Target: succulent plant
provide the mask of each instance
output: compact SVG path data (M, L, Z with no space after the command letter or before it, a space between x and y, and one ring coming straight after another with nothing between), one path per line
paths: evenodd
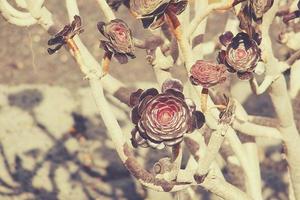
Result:
M136 18L141 19L144 28L148 28L155 29L161 26L165 23L165 19L168 12L173 14L174 15L178 15L184 11L188 2L187 0L130 0L130 9L133 14Z
M203 87L201 93L201 108L202 112L206 113L207 109L207 105L208 89L209 88L225 81L227 76L226 71L226 66L222 64L217 64L209 61L199 60L191 67L190 72L190 79L191 83L195 85L199 85Z
M237 73L238 77L242 80L247 80L253 77L253 73L258 63L261 58L261 51L259 47L258 48L258 43L260 43L260 39L258 37L254 37L252 40L247 33L239 32L234 38L232 32L227 32L218 37L221 43L227 50L221 50L218 55L218 59L219 63L226 65L228 71L232 73Z
M274 2L274 0L251 0L250 3L252 17L255 22L261 23L264 13L266 13L272 6Z
M164 148L165 145L170 146L176 145L182 141L185 134L190 133L194 130L201 128L205 121L204 115L199 111L195 111L195 105L190 99L186 99L182 93L183 89L181 82L175 79L168 79L163 84L161 94L156 89L152 88L143 91L141 89L131 95L131 104L133 107L131 114L132 122L136 125L132 132L132 142L133 146L151 147L159 149Z
M226 80L226 69L225 65L221 64L217 64L209 61L199 60L192 66L192 67L190 71L190 79L193 85L200 85L205 88L208 88L223 82Z
M122 4L123 4L127 7L129 7L129 0L106 0L107 4L114 10L117 11Z
M127 24L122 20L120 19L114 19L109 22L109 23L100 22L99 21L97 25L98 29L102 34L108 41L101 40L100 48L101 46L106 52L112 56L114 56L121 64L129 62L128 61L128 57L132 58L136 58L134 54L135 50L131 31Z
M82 28L82 22L80 16L76 15L75 14L74 19L71 23L72 24L65 25L64 28L57 33L49 40L48 41L48 45L52 46L53 45L57 45L53 48L48 48L48 52L50 55L54 53L59 50L62 46L68 43L74 36L83 32L84 31Z

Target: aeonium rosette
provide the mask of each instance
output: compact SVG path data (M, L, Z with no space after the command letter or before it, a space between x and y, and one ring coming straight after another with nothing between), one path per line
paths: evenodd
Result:
M250 3L251 12L253 20L258 23L260 24L262 21L263 16L272 6L274 2L274 0L251 0Z
M143 24L144 28L148 28L155 29L161 26L165 23L167 17L176 18L176 15L178 15L184 11L187 5L188 1L186 0L130 0L129 6L130 10L137 19L141 19L141 20Z
M238 76L241 80L248 80L252 78L254 70L261 58L261 51L258 45L260 42L260 38L255 35L257 37L250 38L248 34L243 32L238 33L234 38L232 32L227 32L219 37L221 43L226 49L219 52L218 59L219 62L226 65L229 72L234 73L236 72Z
M186 99L182 93L183 89L181 82L175 79L168 79L163 84L161 94L155 88L148 89L144 91L140 89L131 95L131 104L133 107L131 114L132 122L136 125L132 132L132 142L133 146L151 147L161 149L165 147L165 145L170 146L176 145L183 140L184 134L193 132L193 130L201 128L205 121L204 115L199 111L195 111L195 105L190 99Z
M100 45L106 52L107 53L113 55L121 64L129 62L128 61L128 57L135 58L134 54L135 50L131 31L127 24L122 20L120 19L114 19L109 22L109 23L100 22L99 21L97 25L98 29L102 34L108 41L101 40L101 45Z
M127 7L129 7L129 0L106 0L107 3L110 7L111 8L115 11L117 11L122 4L126 6Z
M190 79L193 85L200 85L205 88L208 88L223 82L226 80L226 67L222 64L217 64L209 61L199 60L192 66L192 67L190 71Z
M203 87L202 89L201 96L201 107L203 112L206 112L207 108L207 104L208 88L224 82L225 81L227 76L226 71L226 66L222 64L217 64L209 61L199 60L191 67L190 74L190 79L191 83L195 85L199 85Z
M78 48L73 40L73 37L83 32L84 31L82 28L82 22L80 16L76 15L75 14L74 19L71 23L64 26L64 28L57 33L50 39L48 41L48 45L50 46L57 45L53 48L47 48L48 52L50 55L58 51L63 45L68 44L69 48L73 51L77 51L79 49Z

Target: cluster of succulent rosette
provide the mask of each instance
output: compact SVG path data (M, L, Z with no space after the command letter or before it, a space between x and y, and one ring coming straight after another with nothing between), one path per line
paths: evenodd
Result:
M261 23L264 13L266 13L272 6L274 2L274 0L267 0L263 1L259 0L251 0L253 1L249 1L249 12L252 17L253 20L257 23Z
M110 23L98 22L97 27L100 32L107 40L100 40L100 48L104 49L106 54L110 57L114 56L121 64L128 63L128 57L135 58L134 54L135 50L132 34L130 29L124 21L120 19L116 19L109 22ZM64 26L64 28L56 34L48 41L48 45L58 45L54 48L48 48L48 53L52 54L59 50L63 45L68 44L68 42L72 41L73 37L83 32L82 26L82 22L80 17L76 15L71 23Z
M131 105L133 108L131 114L131 118L135 127L132 133L132 142L133 146L151 147L160 149L166 146L172 146L180 143L183 139L184 135L202 127L205 122L204 114L196 109L194 102L183 95L183 87L180 81L175 79L165 80L162 86L161 93L156 89L152 88L145 90L139 89L131 95ZM260 39L258 34L242 28L242 31L234 36L232 32L226 32L219 37L220 42L223 46L218 55L218 63L203 60L199 60L191 67L190 74L190 80L192 84L202 86L205 90L207 95L209 88L222 83L227 79L228 72L237 74L238 78L246 80L253 78L253 74L257 64L261 58L261 50L259 49ZM144 27L154 29L160 27L169 20L176 21L176 16L185 10L188 0L142 0L118 1L110 0L109 3L116 9L123 3L129 8L131 12L136 18L141 20ZM127 24L121 19L114 19L107 23L98 21L97 28L106 39L100 41L100 47L104 49L106 58L110 60L113 56L122 64L128 62L128 58L135 58L135 45L131 30ZM48 42L49 45L57 45L54 49L48 48L49 54L52 54L58 50L64 45L69 43L75 35L83 32L80 16L75 16L73 22L67 25L52 38ZM253 19L261 19L261 13L267 9L262 10L255 0L250 3L251 12L255 14ZM267 1L265 7L269 8L273 1Z
M221 50L218 55L218 59L219 63L226 65L228 71L232 73L237 73L238 78L242 80L248 80L252 78L254 70L261 58L261 51L257 44L260 44L260 39L257 37L252 39L247 33L241 32L235 36L230 32L226 32L219 37L220 41L224 48L224 50Z

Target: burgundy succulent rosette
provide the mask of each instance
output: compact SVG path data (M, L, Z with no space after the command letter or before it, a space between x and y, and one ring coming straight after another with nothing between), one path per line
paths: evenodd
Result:
M226 79L226 69L225 65L221 64L217 64L209 61L199 60L192 66L192 67L190 71L190 80L192 84L196 85L200 85L204 88L208 88L224 82Z
M101 40L101 42L100 47L101 47L108 53L109 53L115 57L121 64L129 62L128 61L128 57L133 58L135 58L134 52L135 52L132 35L131 31L128 26L123 20L119 19L115 19L106 24L103 22L98 22L97 26L99 31L103 34L102 35L108 39L108 41Z
M234 38L232 32L226 32L219 37L221 43L226 49L219 52L218 59L219 63L225 64L227 66L227 70L232 73L237 73L237 76L242 80L247 80L252 79L254 70L261 58L261 51L258 45L260 43L260 39L256 35L252 40L247 33L239 32Z
M127 7L129 7L129 0L106 0L107 4L115 11L117 11L122 4L126 6Z
M84 31L82 28L82 22L80 16L76 15L75 14L74 19L71 23L64 26L64 28L57 33L49 40L48 41L48 45L51 46L55 45L55 47L53 48L49 48L47 49L49 54L51 55L52 54L59 50L63 45L67 44L67 42L68 40L73 38L74 36L83 32Z
M137 19L141 19L144 28L148 28L155 29L163 25L165 21L166 15L168 12L173 14L174 15L178 15L184 11L187 5L188 1L186 0L130 0L130 9L133 14Z
M186 99L182 93L183 89L181 82L175 79L171 79L164 81L161 94L154 88L148 89L144 91L140 89L131 95L131 104L133 107L131 114L132 122L136 125L132 132L132 138L131 140L134 147L140 146L145 147L149 146L154 148L161 149L165 147L165 145L170 146L176 145L182 141L185 133L190 133L194 130L202 127L205 121L205 118L202 112L195 110L195 105L190 99Z
M271 8L274 2L274 0L251 0L250 3L251 13L252 17L255 22L260 23L262 22L263 15Z

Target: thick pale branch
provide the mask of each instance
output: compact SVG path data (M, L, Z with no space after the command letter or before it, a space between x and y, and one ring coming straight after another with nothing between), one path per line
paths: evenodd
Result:
M264 126L249 122L240 122L236 120L235 120L233 124L233 128L236 130L240 131L241 133L256 137L265 137L269 138L280 139L282 140L282 136L278 129L272 127Z
M6 1L8 0L0 0L0 11L2 15L9 23L19 26L29 26L33 25L37 23L37 20L32 17L29 12L22 12L15 9Z
M256 79L257 78L254 78L250 79L250 85L253 92L257 95L259 95L265 92L270 86L279 76L274 76L266 75L263 81L259 86Z
M265 15L263 23L261 27L263 41L262 39L263 54L266 62L266 71L269 75L273 75L280 74L279 78L273 82L273 83L270 87L269 94L271 98L273 104L279 121L279 130L282 134L284 143L286 148L286 153L292 185L296 199L300 199L300 159L299 154L300 156L300 138L298 130L296 129L291 102L289 97L285 80L283 76L280 72L280 64L277 58L275 58L272 49L272 45L271 40L269 34L269 29L273 20L278 9L278 2L274 2L273 6Z
M218 154L220 148L224 140L225 132L223 134L222 130L220 130L212 132L204 157L197 162L199 162L199 166L196 173L197 176L201 176L205 175L208 171L211 165L216 158Z
M234 1L232 0L226 0L224 3L224 1L219 3L215 3L209 4L204 12L196 16L191 22L188 30L187 31L187 37L190 37L205 18L211 13L216 10L222 10L231 8Z
M238 158L243 169L246 177L247 182L246 183L247 190L250 195L253 199L262 199L261 194L261 192L257 192L257 190L256 186L260 184L260 180L257 180L257 175L256 177L253 173L255 170L252 165L250 165L249 166L247 153L243 147L242 143L241 142L235 132L232 128L229 128L226 135L226 139L228 140L233 151Z
M16 9L7 2L7 0L1 0L0 2L1 8L1 12L3 11L4 13L4 11L9 14L9 15L13 17L22 19L31 18L33 21L34 19L31 15L31 14L27 12L23 12Z
M209 172L207 176L202 184L199 184L211 192L215 194L225 200L241 200L241 199L245 200L249 200L253 199L251 198L245 193L236 187L227 182L226 181L219 178L212 172Z
M198 176L198 181L201 181L200 186L211 192L216 195L222 199L229 200L242 198L245 199L252 199L248 195L236 187L225 181L221 171L215 161L211 162L211 158L205 155L210 154L203 139L199 133L193 133L186 137L184 141L186 145L191 153L195 159L189 159L186 169L181 171L183 173L179 173L178 180L187 181L193 179L194 173L198 170L197 164L202 165L202 161L206 163L201 169L207 168L211 163L210 169L205 173L208 173L203 176ZM220 138L214 138L210 145L216 144L220 144ZM206 157L207 161L203 161ZM211 148L218 149L216 148L211 146Z
M116 18L115 15L112 10L107 3L106 0L96 0L98 3L107 21L110 21Z

